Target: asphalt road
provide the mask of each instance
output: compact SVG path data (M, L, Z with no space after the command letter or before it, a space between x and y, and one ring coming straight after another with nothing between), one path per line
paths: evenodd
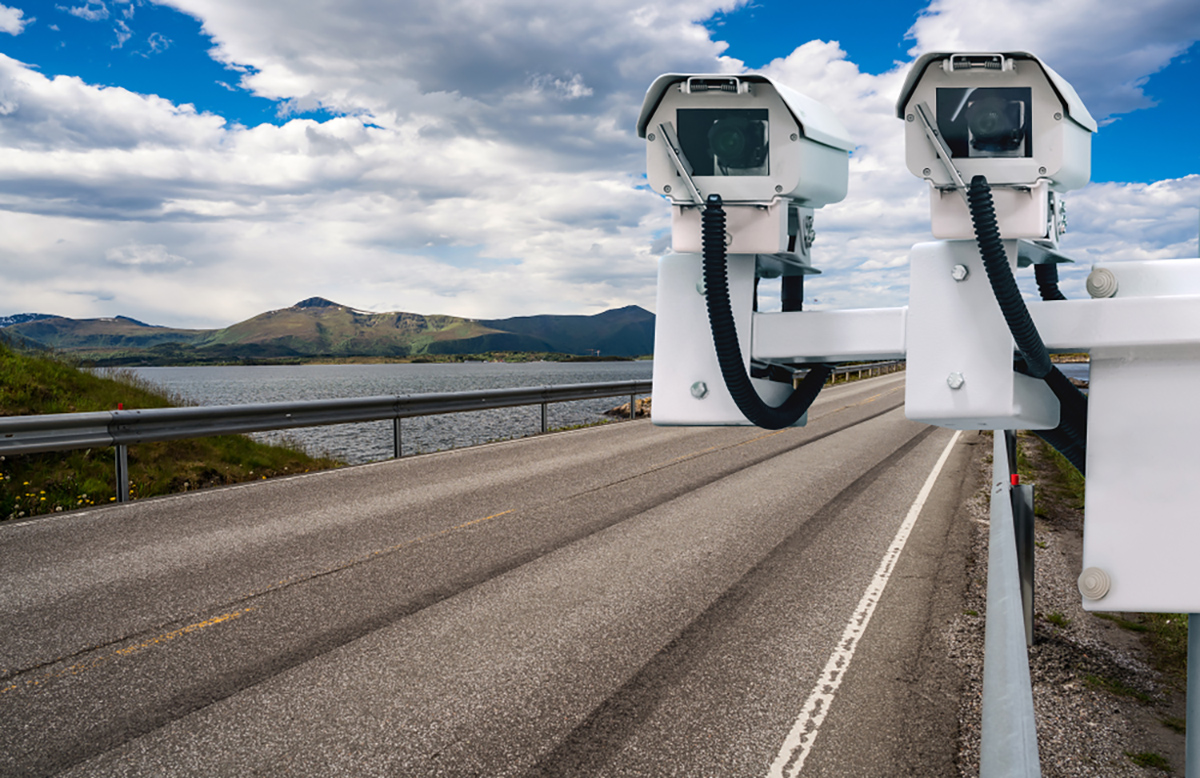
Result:
M581 776L952 776L959 680L945 658L937 630L960 609L968 526L958 507L976 485L967 466L976 438L909 422L903 416L901 374L826 389L812 410L808 427L771 432L753 428L662 428L631 422L0 525L0 775Z

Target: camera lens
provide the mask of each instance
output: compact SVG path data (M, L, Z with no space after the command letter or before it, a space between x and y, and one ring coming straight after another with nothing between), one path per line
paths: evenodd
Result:
M971 136L971 143L976 150L988 152L1004 152L1016 150L1020 145L1024 132L1021 116L1022 102L995 96L988 96L974 101L966 108L966 117Z
M709 147L721 166L727 168L755 168L763 165L768 153L763 122L740 116L729 116L718 120L712 124L708 132Z

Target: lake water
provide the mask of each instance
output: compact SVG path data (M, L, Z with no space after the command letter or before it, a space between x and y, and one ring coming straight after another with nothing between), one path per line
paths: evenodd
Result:
M652 361L592 363L494 363L171 367L132 368L133 372L193 405L221 405L410 394L626 380L651 380ZM532 435L540 430L540 406L531 406L404 419L402 430L404 455L478 444L486 441ZM294 441L311 453L326 454L354 464L387 458L392 455L391 421L384 421L255 433L251 437L267 442ZM603 420L603 412L627 400L617 397L549 405L549 426L561 427ZM1089 365L1084 363L1058 365L1068 377L1087 379Z
M495 363L161 367L131 368L132 372L189 403L203 406L411 394L627 380L651 380L652 361L589 363ZM404 419L402 428L403 454L408 455L533 434L540 430L540 406L532 406ZM251 436L261 441L294 441L311 453L326 454L351 463L362 463L392 456L392 421L382 421L256 433ZM629 400L618 397L550 404L548 414L551 428L601 421L604 411Z

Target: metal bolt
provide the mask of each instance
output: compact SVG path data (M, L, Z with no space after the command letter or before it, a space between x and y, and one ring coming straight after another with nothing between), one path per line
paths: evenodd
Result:
M647 136L647 140L653 142L655 139L655 134L650 132Z
M1064 115L1060 112L1055 112L1053 118L1057 121L1061 121Z
M706 286L703 277L697 281L695 287L697 292L703 297L706 293Z
M909 113L906 117L906 121L911 122L915 121L915 117L914 114Z
M1118 283L1114 274L1106 268L1093 268L1086 281L1086 289L1092 298L1107 298L1112 297L1118 292Z
M1092 600L1099 600L1105 597L1111 588L1111 580L1109 576L1103 569L1096 567L1089 567L1082 572L1077 581L1078 588L1083 597Z
M924 168L922 172L923 177L924 176L928 176L932 173L930 168Z
M664 191L665 193L669 193L672 191L672 187L669 185L665 185L664 187Z
M790 140L794 142L799 140L799 136L797 133L793 133L791 134L790 135Z
M959 390L965 383L965 379L961 372L951 372L947 378L947 385L953 390Z
M1039 174L1044 175L1046 174L1047 170L1047 168L1043 167L1039 167Z
M957 282L961 282L967 279L969 275L969 269L966 265L960 264L955 264L952 269L952 278Z
M776 193L780 193L784 190L783 189L782 185L776 185L775 188Z
M701 381L697 381L691 385L690 390L692 396L697 399L702 399L706 397L708 393L708 388L705 382Z

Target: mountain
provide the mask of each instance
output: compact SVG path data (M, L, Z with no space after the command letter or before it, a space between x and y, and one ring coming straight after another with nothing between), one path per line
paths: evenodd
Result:
M0 316L0 329L8 327L15 324L21 324L42 319L55 318L48 314L26 313L9 316Z
M154 326L125 317L80 320L29 313L5 318L14 321L2 330L4 339L58 350L101 364L175 364L187 362L221 362L238 360L379 357L478 354L500 351L637 356L652 352L654 315L635 306L607 311L593 316L537 316L482 320L401 312L375 313L358 310L315 296L287 308L267 312L219 330L192 330Z
M572 354L584 354L598 352L603 355L636 356L653 353L655 315L637 306L628 306L589 316L575 315L544 315L479 321L485 326L538 339L550 344L550 350Z

